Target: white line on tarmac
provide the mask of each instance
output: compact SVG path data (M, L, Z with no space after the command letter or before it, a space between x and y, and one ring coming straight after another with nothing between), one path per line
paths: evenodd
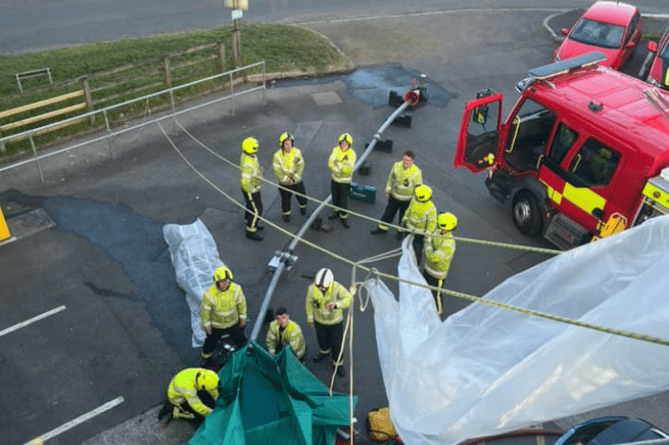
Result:
M107 411L124 402L124 398L121 396L115 399L64 424L28 442L23 445L33 445L37 443L42 443L86 421L106 411Z
M60 306L37 316L0 331L0 337L7 334L17 330L31 324L47 317L53 315L66 309L66 306Z

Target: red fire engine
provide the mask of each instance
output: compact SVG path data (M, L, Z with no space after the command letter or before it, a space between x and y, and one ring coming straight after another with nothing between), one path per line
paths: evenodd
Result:
M662 173L669 165L669 94L625 74L597 65L605 57L599 53L590 53L582 56L530 70L529 77L519 82L517 88L521 95L505 122L502 123L502 95L487 90L477 93L477 99L468 103L465 109L455 156L454 167L464 166L473 172L488 171L486 184L493 197L511 205L512 218L519 231L528 235L542 235L560 248L566 249L623 230L657 214L669 214L669 169Z

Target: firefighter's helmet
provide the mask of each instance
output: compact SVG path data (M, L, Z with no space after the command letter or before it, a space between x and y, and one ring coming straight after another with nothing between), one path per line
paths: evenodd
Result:
M425 185L420 185L416 187L414 192L416 200L420 202L426 202L431 199L432 194L432 190L429 186Z
M348 133L342 133L338 138L338 143L341 144L341 142L346 141L346 142L350 148L351 147L353 146L353 141L352 136Z
M454 230L457 226L458 222L457 217L453 214L449 212L439 214L437 221L439 227L443 230L450 231Z
M204 370L199 372L196 376L196 387L200 390L205 390L210 392L214 390L218 387L219 383L219 377L214 371L210 370Z
M285 141L289 139L292 142L294 142L294 136L286 131L279 136L279 145L282 149Z
M220 281L228 280L232 281L233 279L233 275L232 271L228 268L224 266L221 266L216 269L214 273L213 278L214 283L218 283Z
M329 289L332 285L334 281L334 277L332 271L327 268L322 268L317 272L315 277L314 282L318 288L323 289Z
M258 140L252 137L247 137L249 138L244 139L241 145L242 151L247 154L251 155L257 153L259 146Z

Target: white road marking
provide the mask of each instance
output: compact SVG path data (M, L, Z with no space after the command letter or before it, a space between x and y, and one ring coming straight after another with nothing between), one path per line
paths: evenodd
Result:
M121 396L115 399L64 424L28 442L23 445L30 445L36 443L45 442L50 439L86 421L115 407L124 402L124 398Z
M0 331L0 337L24 327L40 320L55 314L62 311L66 309L66 306L61 306L46 312L42 314L7 328Z

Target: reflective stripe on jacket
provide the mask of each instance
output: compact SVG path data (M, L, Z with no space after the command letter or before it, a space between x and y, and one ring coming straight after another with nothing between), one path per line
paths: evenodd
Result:
M394 164L389 174L385 189L385 193L390 195L394 198L401 201L409 201L413 196L415 187L422 184L422 172L417 166L413 165L409 168L404 168L403 162L401 161Z
M425 261L424 266L427 273L433 277L439 279L446 279L456 248L456 243L451 232L447 232L443 237L436 237L428 236L425 238L424 249L423 248ZM435 234L441 234L438 230Z
M181 371L173 378L168 387L167 395L170 402L174 405L179 406L185 401L200 415L205 416L211 413L213 410L204 404L197 395L196 380L197 373L204 371L204 369L198 368L188 368ZM217 389L208 391L215 401L218 397L219 393Z
M279 149L274 155L273 160L273 171L280 184L285 185L290 185L298 183L302 181L302 177L305 165L301 152L298 148L292 147L288 153L285 153L283 149Z
M412 199L403 218L402 223L408 230L421 230L430 233L435 230L437 221L437 210L432 201L422 202Z
M242 153L240 160L241 177L240 182L242 190L248 193L254 193L260 191L262 183L262 172L260 168L257 156L244 153Z
M202 324L205 329L209 328L224 329L231 327L241 321L245 322L247 317L246 310L246 301L241 286L233 282L226 291L220 291L215 285L210 287L204 294L200 309L200 316Z
M306 354L306 346L304 337L301 328L296 322L289 320L285 329L281 331L279 322L276 320L270 323L266 339L267 350L273 358L276 354L277 347L280 343L283 347L290 347L299 360Z
M306 309L307 323L312 324L316 322L323 325L333 325L343 321L343 309L349 307L353 298L347 288L335 281L332 286L324 293L314 284L310 285L308 289L306 301ZM335 303L335 309L329 309L325 306L331 302Z
M354 166L357 158L355 153L352 148L348 148L344 153L339 146L334 147L331 155L328 161L328 166L332 173L332 180L339 183L351 183L352 179Z

